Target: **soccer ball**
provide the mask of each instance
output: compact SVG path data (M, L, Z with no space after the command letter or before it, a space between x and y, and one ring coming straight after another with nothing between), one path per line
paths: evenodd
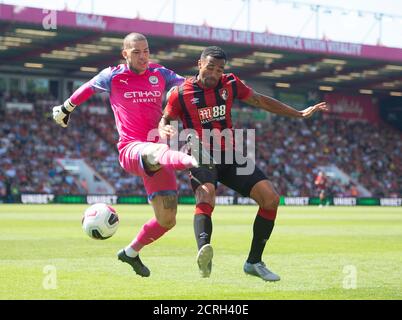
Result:
M85 210L83 219L82 220L82 225L83 229L88 236L94 239L100 240L104 240L110 238L117 230L119 223L119 218L117 214L115 209L108 205L104 203L95 203Z

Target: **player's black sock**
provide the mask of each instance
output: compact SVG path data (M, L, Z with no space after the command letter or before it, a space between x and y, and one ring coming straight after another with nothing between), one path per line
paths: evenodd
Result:
M266 243L270 237L274 226L275 220L268 220L264 218L259 215L257 215L254 222L253 229L253 238L249 255L247 261L248 262L253 264L262 261L262 256Z
M197 214L195 215L194 216L194 230L197 243L199 250L203 245L211 243L210 242L212 233L212 221L210 216L203 214Z

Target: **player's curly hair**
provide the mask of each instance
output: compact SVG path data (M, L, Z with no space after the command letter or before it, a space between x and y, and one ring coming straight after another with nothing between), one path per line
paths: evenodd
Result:
M206 57L210 56L217 59L221 59L225 60L226 63L227 59L227 58L226 54L223 49L217 46L212 46L205 48L201 54L201 59L205 59Z

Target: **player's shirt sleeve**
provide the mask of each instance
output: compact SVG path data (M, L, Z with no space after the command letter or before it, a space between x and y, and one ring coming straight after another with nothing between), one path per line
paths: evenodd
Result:
M167 91L171 89L172 87L181 85L184 82L185 78L177 74L171 70L164 67L160 66L160 68L158 69L164 78L166 82L166 86L165 90Z
M245 100L249 98L253 93L253 89L252 89L244 83L241 79L234 75L235 81L236 82L237 94L236 98L240 99L241 100Z
M74 92L70 98L71 102L76 105L80 105L89 99L93 95L98 92L110 92L110 85L112 76L112 72L110 67L105 69L89 81L81 86Z
M91 86L94 90L96 92L106 92L110 93L111 91L112 70L112 68L110 67L103 70L97 75L92 79L90 81Z
M70 98L70 101L75 105L80 105L86 101L93 95L95 94L95 90L92 87L90 82L87 82L81 86L74 92Z
M181 105L180 104L178 92L178 88L175 88L171 93L169 98L167 102L166 109L165 107L164 114L166 115L171 119L177 119L181 117L182 113Z

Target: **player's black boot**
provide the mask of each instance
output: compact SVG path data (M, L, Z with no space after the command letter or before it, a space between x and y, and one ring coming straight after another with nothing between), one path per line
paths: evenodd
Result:
M215 161L210 153L203 146L197 135L195 134L190 133L189 135L188 133L186 140L188 149L190 154L198 161L199 165L199 167L204 167L210 170L214 169L216 164Z
M131 265L133 269L136 273L137 274L143 277L149 277L150 275L150 270L143 264L138 255L135 258L127 256L127 255L124 250L125 249L123 249L119 251L117 255L119 260L123 262L125 262Z

